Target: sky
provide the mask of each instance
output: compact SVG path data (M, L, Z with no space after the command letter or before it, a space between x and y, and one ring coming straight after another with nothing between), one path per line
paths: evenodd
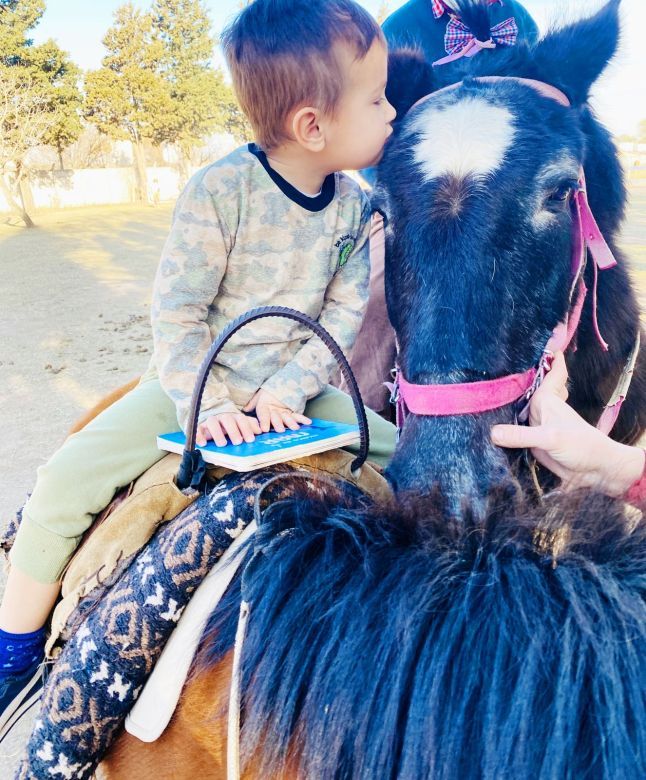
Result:
M646 46L641 32L646 29L646 2L642 0L623 0L622 11L624 18L622 46L618 55L596 87L593 96L593 103L600 117L615 134L634 134L639 121L646 118ZM124 0L96 0L91 4L84 0L48 0L47 9L33 36L37 43L53 37L81 68L90 69L99 67L104 51L101 40L112 21L112 13ZM523 0L523 3L534 17L543 31L549 23L567 21L593 12L602 4L602 0ZM221 30L225 23L239 10L241 0L205 0L205 5L209 10L215 31ZM376 14L381 6L381 0L359 0L367 9ZM404 4L405 0L390 0L388 7L392 11ZM150 0L134 0L134 4L142 8L150 6Z

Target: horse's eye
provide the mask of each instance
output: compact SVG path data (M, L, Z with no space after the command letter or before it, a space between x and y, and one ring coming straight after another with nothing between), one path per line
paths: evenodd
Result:
M549 200L553 202L564 202L568 201L573 192L574 188L571 184L562 184L550 194Z

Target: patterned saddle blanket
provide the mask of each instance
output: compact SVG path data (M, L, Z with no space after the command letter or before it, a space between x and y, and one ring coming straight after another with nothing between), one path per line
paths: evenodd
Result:
M232 542L252 519L257 492L277 473L301 470L312 473L312 485L318 472L340 477L372 496L385 495L389 489L380 473L367 464L355 480L348 467L353 458L341 450L247 474L212 472L211 487L203 493L178 491L172 480L177 468L177 456L166 457L129 490L119 506L99 523L70 565L64 580L63 597L54 615L48 649L51 658L56 658L45 686L41 707L17 778L89 778L114 739L137 698L193 592ZM296 487L286 479L270 485L264 493L261 507L291 495ZM1 543L6 550L11 544L12 528Z

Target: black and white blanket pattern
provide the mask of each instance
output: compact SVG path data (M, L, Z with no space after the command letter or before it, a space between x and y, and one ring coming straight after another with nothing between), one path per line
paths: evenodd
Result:
M55 664L45 686L41 709L27 747L27 752L17 775L18 780L89 778L112 742L135 701L191 595L225 550L253 518L256 493L276 473L290 470L285 465L249 474L228 474L213 488L202 495L173 521L162 527L126 570L99 598L92 594L92 606L78 605L83 621ZM290 486L287 480L272 484L263 496L263 503L283 497Z

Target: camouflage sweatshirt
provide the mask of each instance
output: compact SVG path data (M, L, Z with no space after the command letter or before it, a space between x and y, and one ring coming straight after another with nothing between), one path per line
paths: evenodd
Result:
M273 305L292 307L321 322L347 354L360 328L367 301L369 274L368 238L370 222L370 205L357 184L341 172L327 177L319 195L312 198L298 191L269 166L265 154L250 144L197 173L179 198L154 284L152 311L154 351L147 378L158 375L163 388L176 405L180 425L185 426L199 366L216 336L235 318L256 306ZM302 412L307 401L322 391L335 369L335 362L322 342L306 328L289 320L273 318L250 323L231 339L220 354L207 383L200 412L200 421L213 414L240 410L261 387L296 412Z

